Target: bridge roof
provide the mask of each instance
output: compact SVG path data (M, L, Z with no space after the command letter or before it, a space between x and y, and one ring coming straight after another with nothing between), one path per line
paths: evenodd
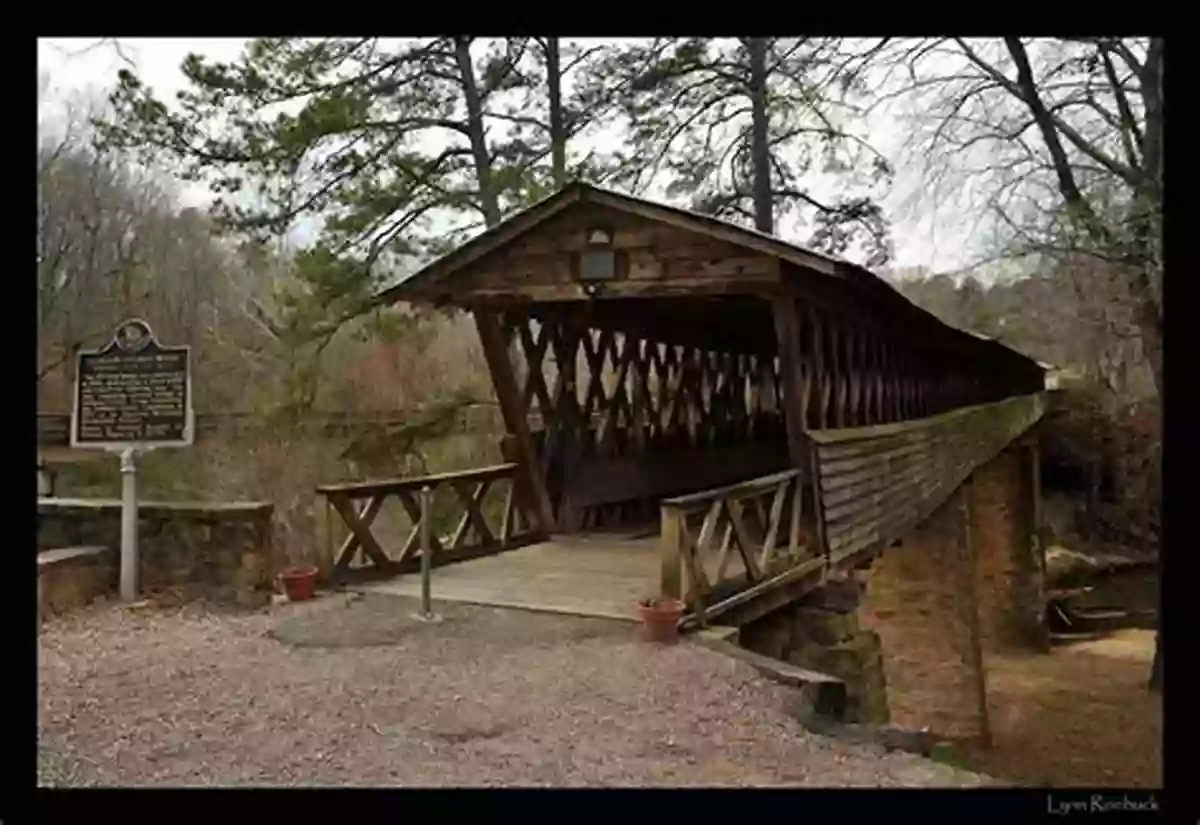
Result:
M1019 359L1038 369L1037 362L991 338L954 328L911 302L885 280L853 262L784 241L778 237L707 215L637 197L582 182L574 182L512 216L378 293L380 303L407 301L466 307L510 300L536 304L589 301L597 295L571 273L578 271L578 253L585 244L586 227L598 224L615 228L614 246L628 245L624 276L599 286L603 298L655 299L675 303L674 322L685 313L696 318L696 325L712 329L758 322L757 314L745 309L746 295L768 295L784 289L837 309L854 320L871 321L972 352ZM595 301L597 307L611 302L613 313L628 312L630 301ZM647 238L653 238L653 253L637 257L648 250Z

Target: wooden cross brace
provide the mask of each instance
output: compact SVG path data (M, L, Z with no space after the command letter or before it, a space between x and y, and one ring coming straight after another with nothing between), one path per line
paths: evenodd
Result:
M361 547L364 553L380 570L387 571L391 569L391 561L371 533L370 527L382 507L386 496L382 494L374 494L359 511L349 498L345 495L329 494L328 500L350 531L338 552L334 573L344 570L349 564L357 550Z

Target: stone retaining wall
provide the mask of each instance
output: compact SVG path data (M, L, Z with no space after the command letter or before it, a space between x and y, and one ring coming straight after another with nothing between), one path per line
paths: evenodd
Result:
M829 583L797 604L789 605L741 629L740 644L758 653L836 677L845 683L848 721L880 725L894 720L909 729L927 728L948 738L986 742L990 740L984 652L1048 649L1044 604L1044 571L1037 536L1038 509L1035 454L1019 443L983 466L922 524L876 558L867 572Z
M250 608L269 603L273 586L276 562L273 556L273 505L269 503L162 503L146 502L139 505L139 591L145 595L169 589L180 591L187 598L202 597ZM38 501L38 554L55 549L86 546L111 548L112 559L117 560L121 528L121 504L117 500L44 498ZM116 592L118 563L113 563L107 576L112 592Z
M38 554L37 604L39 616L61 613L89 604L100 596L109 594L117 589L119 560L116 551L107 547L78 546L44 551Z
M885 724L890 719L880 637L874 632L860 628L856 612L862 593L862 585L852 578L832 582L793 605L787 606L743 627L739 641L741 645L755 652L837 678L845 684L845 703L844 720L853 723Z

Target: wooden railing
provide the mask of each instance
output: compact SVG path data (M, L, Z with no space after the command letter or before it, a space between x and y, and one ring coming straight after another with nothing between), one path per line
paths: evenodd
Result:
M1044 395L1014 397L997 403L961 408L932 418L868 427L808 432L817 479L822 545L828 549L831 564L837 566L854 555L874 552L902 536L925 519L980 466L989 461L1036 422L1044 413Z
M790 470L732 485L665 500L661 503L662 551L661 593L684 601L689 621L702 625L715 616L750 601L765 592L824 567L813 540L812 506L805 512L806 486L799 470Z
M661 594L683 600L686 607L684 625L703 624L717 615L747 605L740 613L762 615L769 593L796 595L796 590L821 583L832 570L853 567L921 523L980 466L993 458L1037 421L1044 412L1044 398L1039 394L960 409L928 419L867 427L807 432L814 485L805 484L805 474L795 469L720 488L664 500L661 506L662 547Z
M330 557L335 559L331 578L338 579L349 569L357 553L380 573L391 574L416 571L420 565L422 523L429 523L428 539L433 567L484 556L523 546L544 538L525 505L519 465L510 463L485 468L408 478L323 485L315 490L327 503L327 543ZM394 540L378 538L371 530L374 523L391 499L401 506L399 534L408 533L394 554L384 548ZM333 511L349 531L334 556L332 552ZM499 507L488 507L487 495L500 483L506 487ZM452 532L439 535L434 522L456 522ZM422 509L420 492L429 488L429 507Z

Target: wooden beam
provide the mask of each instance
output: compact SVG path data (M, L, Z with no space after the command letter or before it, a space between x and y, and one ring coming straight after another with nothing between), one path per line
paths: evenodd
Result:
M808 430L801 378L800 323L795 300L789 295L782 295L775 298L772 303L780 364L781 379L783 387L783 407L788 439L789 454L793 468L804 469L807 456L803 433Z
M826 368L824 352L825 348L825 331L822 316L812 305L806 305L806 312L812 336L812 367L811 372L815 398L817 403L816 414L813 418L817 429L824 429L828 425L827 413L829 398L829 378Z
M474 313L477 329L507 432L514 437L524 466L523 479L532 498L532 513L538 521L538 529L542 532L551 532L554 522L554 515L544 478L539 465L536 447L529 429L526 412L521 403L521 395L503 337L498 316L489 310L477 309Z
M587 284L573 280L559 283L510 285L491 287L475 287L451 291L447 288L440 292L431 290L412 295L412 300L428 300L458 306L494 305L500 307L523 304L574 302L626 298L685 298L700 295L722 296L729 295L764 295L777 290L777 279L772 275L745 271L725 276L675 278L662 281L640 281L618 280Z

